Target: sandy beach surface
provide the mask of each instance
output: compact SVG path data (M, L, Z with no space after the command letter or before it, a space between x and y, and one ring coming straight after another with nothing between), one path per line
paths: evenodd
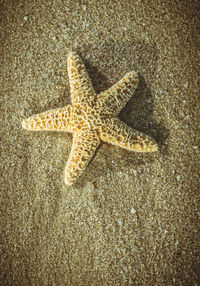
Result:
M200 231L199 215L199 121L199 48L200 44L198 32L199 1L152 1L133 0L125 1L94 0L16 1L1 1L1 36L0 40L1 60L0 76L1 80L1 166L0 187L1 191L0 218L0 254L1 268L0 285L13 286L46 286L55 285L80 286L167 285L197 286L200 281L199 271L200 267L199 244ZM159 143L159 152L149 154L132 152L102 143L98 149L86 170L71 188L64 184L64 169L71 149L72 135L68 133L56 132L33 132L22 129L22 120L30 115L69 104L71 100L67 70L67 56L71 50L76 51L83 59L96 91L100 92L110 87L126 73L133 69L138 71L140 79L137 90L120 114L120 119L132 127L151 135Z

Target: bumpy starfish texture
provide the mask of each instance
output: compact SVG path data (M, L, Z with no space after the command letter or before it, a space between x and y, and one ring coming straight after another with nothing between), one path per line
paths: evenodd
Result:
M119 81L106 91L96 94L84 65L81 59L75 52L71 52L68 57L68 71L72 100L72 104L64 107L51 110L38 114L32 116L22 122L22 126L28 130L39 131L47 130L73 132L73 143L66 167L65 172L65 183L69 185L73 184L75 180L79 177L86 167L93 155L100 142L103 141L126 149L131 151L144 152L152 152L157 151L157 144L155 140L141 132L133 129L120 120L117 116L121 110L126 104L132 95L138 84L138 77L136 72L132 71L128 73Z

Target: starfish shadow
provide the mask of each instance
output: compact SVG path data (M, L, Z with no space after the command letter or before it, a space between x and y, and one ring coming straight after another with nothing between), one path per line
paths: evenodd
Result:
M152 117L153 113L153 108L154 104L150 88L146 84L145 79L139 74L139 83L137 88L134 94L131 98L127 104L120 113L119 116L120 120L124 121L128 125L133 128L142 131L156 140L160 148L163 152L164 143L167 138L169 134L169 130L167 129L159 123L156 123Z
M100 92L104 91L110 87L110 85L109 81L108 81L106 76L100 72L99 72L98 68L90 63L86 60L84 60L84 63L86 67L86 69L91 80L93 86L97 94L102 93Z
M160 152L167 156L167 148L165 145L165 141L169 135L169 131L161 124L156 122L152 117L153 113L153 99L151 93L150 88L148 88L145 81L143 77L139 75L139 84L135 92L127 104L122 110L119 115L120 120L121 120L134 129L141 131L150 136L154 138L157 142L159 146ZM110 159L109 160L105 154L105 149L109 149L110 154L108 158L111 158L115 161L119 161L123 156L123 164L129 166L132 161L135 164L139 165L143 164L143 160L145 155L145 161L151 161L155 159L158 155L158 153L153 154L141 153L130 152L124 149L117 147L113 148L110 144L102 143L95 154L96 161L102 162L102 156L105 160L105 164L102 167L95 162L91 162L91 169L89 173L93 173L93 178L98 168L98 174L104 174L107 168L113 169L114 167ZM119 148L118 152L116 152L116 148ZM95 169L96 171L93 172L93 169Z

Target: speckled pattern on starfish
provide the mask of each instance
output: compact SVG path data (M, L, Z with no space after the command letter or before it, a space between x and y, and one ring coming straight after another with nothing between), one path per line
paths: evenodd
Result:
M133 94L138 84L138 76L136 72L132 71L128 73L120 80L109 89L99 94L95 92L85 67L80 57L75 52L71 52L68 57L68 71L72 101L72 104L64 107L51 110L38 114L32 116L22 121L22 126L28 130L39 131L47 130L73 132L73 143L66 167L65 172L65 184L72 185L75 181L83 172L101 141L116 145L131 151L144 152L152 152L157 151L157 144L154 139L139 131L135 130L128 126L117 117L119 113Z

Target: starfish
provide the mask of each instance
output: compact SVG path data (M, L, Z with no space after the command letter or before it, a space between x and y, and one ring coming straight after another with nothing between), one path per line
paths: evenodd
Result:
M64 131L73 133L73 143L72 147L65 170L65 183L71 186L82 173L88 164L101 141L109 143L126 149L131 151L144 152L153 152L158 150L157 144L154 139L147 135L128 126L117 117L122 108L124 107L132 95L138 84L138 77L136 71L131 71L115 84L107 90L97 95L92 85L90 78L80 57L74 52L70 52L67 62L72 102L73 103L62 108L53 109L45 112L34 115L22 121L22 127L29 130L38 131L48 130L49 131Z

